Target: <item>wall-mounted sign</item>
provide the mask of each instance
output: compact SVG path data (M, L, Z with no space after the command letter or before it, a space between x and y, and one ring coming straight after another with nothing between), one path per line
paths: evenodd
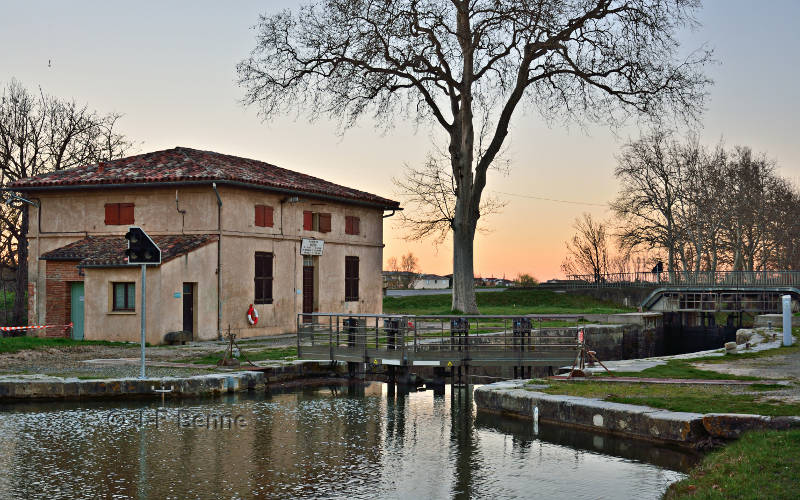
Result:
M321 256L323 253L324 241L315 239L302 239L300 255L317 256Z

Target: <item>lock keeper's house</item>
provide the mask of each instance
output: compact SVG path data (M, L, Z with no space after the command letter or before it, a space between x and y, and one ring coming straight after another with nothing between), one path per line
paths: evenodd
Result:
M162 265L147 268L147 342L161 344L169 332L188 331L194 340L215 339L230 327L245 337L295 332L299 312L381 313L382 305L383 218L400 209L398 202L263 162L212 152L179 147L22 179L11 186L35 204L29 207L29 325L73 324L72 337L137 342L140 335L140 268L125 262L126 233L132 224L145 230L162 250ZM251 326L247 314L251 303L258 314L258 323ZM68 335L61 329L48 329L51 335Z

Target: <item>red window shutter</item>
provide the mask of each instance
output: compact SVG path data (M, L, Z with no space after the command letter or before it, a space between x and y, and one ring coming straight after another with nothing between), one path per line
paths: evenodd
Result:
M119 204L113 203L105 204L105 225L119 225Z
M134 204L130 203L120 203L119 206L119 224L134 224Z
M360 218L358 217L352 217L351 228L352 233L350 234L359 235L360 233Z
M260 227L265 226L264 215L264 205L255 205L255 226Z
M345 234L352 234L352 217L348 216L346 216L345 221Z
M324 233L331 232L331 213L323 213L319 215L319 231Z
M304 211L303 214L303 229L309 231L313 230L313 213L309 211Z
M264 209L264 213L263 217L264 221L264 226L267 227L273 227L274 223L273 222L273 207L269 206L264 206L263 209Z

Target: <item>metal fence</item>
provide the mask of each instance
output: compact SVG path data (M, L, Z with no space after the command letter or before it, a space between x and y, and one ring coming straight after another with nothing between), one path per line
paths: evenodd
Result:
M580 316L440 316L316 313L298 315L298 354L301 359L330 360L396 365L456 366L466 364L478 365L549 366L572 363L581 345L578 341ZM561 322L565 326L543 326L553 321Z
M757 288L787 286L800 286L800 271L702 271L698 272L688 271L675 271L658 273L646 272L624 273L612 273L597 275L568 275L569 279L558 283L559 287L570 288L636 287L683 286L705 286L739 288Z

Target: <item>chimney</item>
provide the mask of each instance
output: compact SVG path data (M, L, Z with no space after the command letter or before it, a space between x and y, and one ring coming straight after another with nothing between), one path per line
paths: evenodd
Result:
M100 161L98 164L98 173L102 174L104 171L104 166L105 166L103 161Z

